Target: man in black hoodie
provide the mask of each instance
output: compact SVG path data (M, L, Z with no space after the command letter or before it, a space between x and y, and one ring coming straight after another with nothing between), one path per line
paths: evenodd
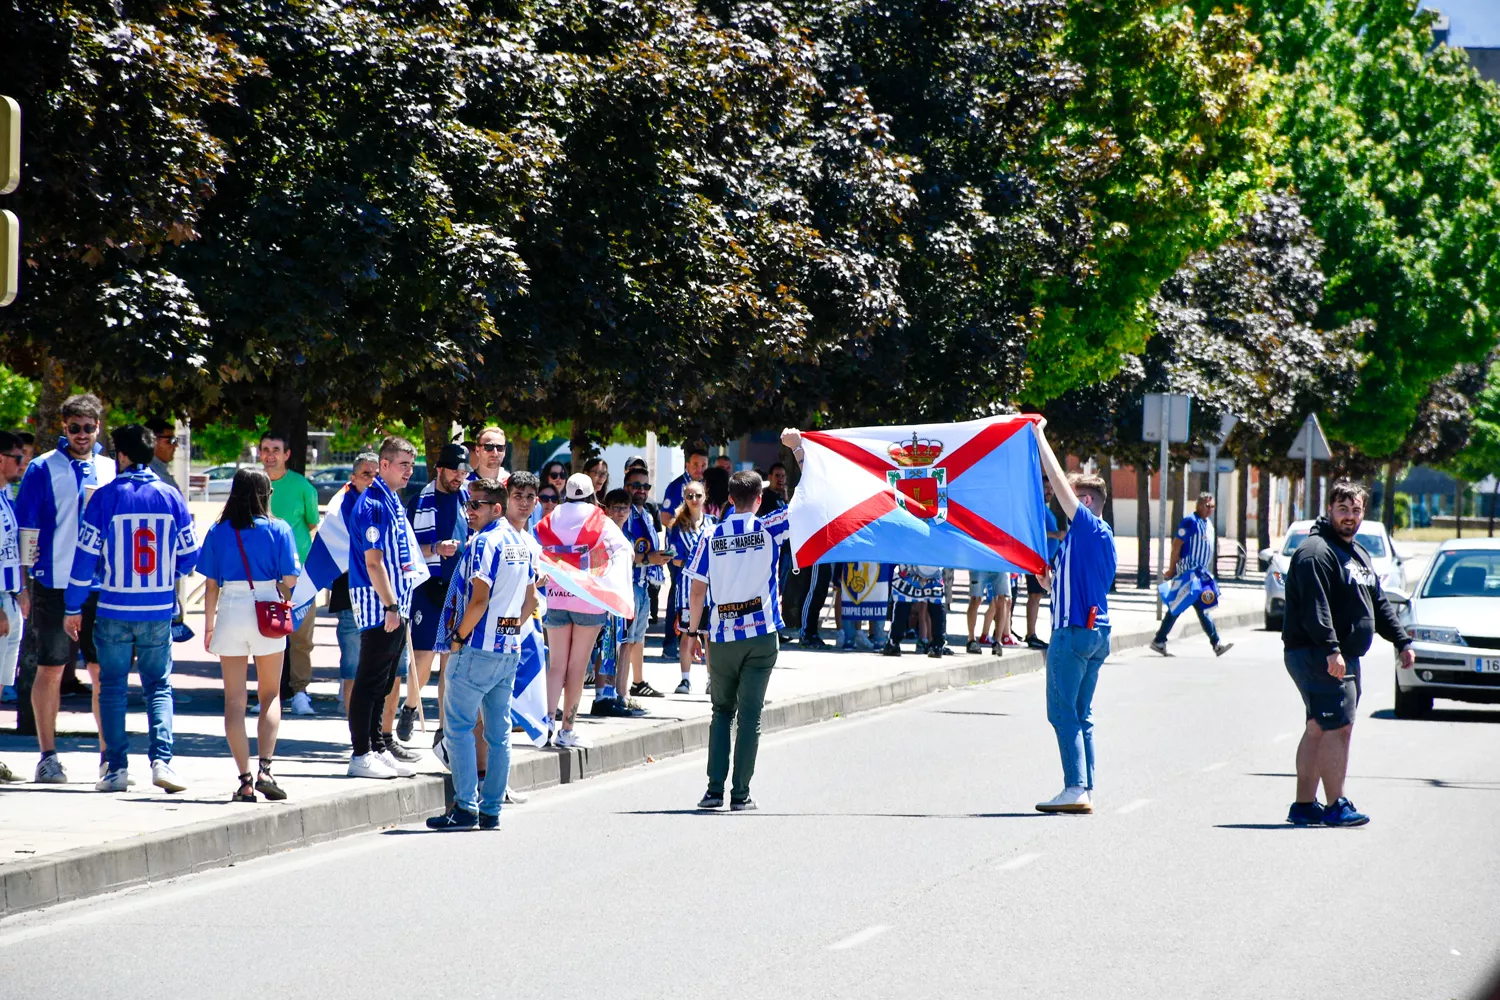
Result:
M1305 702L1307 725L1297 751L1297 793L1287 821L1295 825L1359 826L1369 822L1343 794L1350 739L1360 693L1360 659L1369 649L1376 632L1396 646L1406 667L1413 663L1411 641L1383 592L1367 552L1354 541L1364 515L1366 492L1361 486L1343 479L1330 488L1328 509L1293 555L1286 582L1286 610L1283 633L1285 663ZM1317 787L1321 779L1329 805L1325 808L1317 800Z

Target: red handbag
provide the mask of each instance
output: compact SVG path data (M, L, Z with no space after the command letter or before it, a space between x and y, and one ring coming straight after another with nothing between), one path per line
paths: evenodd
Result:
M285 638L295 631L293 623L292 608L290 602L285 600L267 601L255 600L255 609L258 628L261 635L270 638ZM254 581L240 534L238 529L234 529L235 536L248 582L253 592Z

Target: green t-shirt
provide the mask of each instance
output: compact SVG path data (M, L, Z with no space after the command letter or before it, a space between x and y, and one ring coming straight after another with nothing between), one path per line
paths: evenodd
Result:
M313 541L309 528L319 523L318 497L316 489L306 477L292 470L287 470L281 479L272 482L270 505L272 515L287 522L290 526L297 546L299 561L305 562Z

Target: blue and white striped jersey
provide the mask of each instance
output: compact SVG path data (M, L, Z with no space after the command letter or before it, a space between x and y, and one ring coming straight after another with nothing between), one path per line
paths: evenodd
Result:
M180 493L165 484L147 465L135 465L97 489L82 515L65 603L67 614L79 614L97 580L99 617L132 621L169 620L174 614L176 579L191 573L200 556L192 518Z
M22 577L20 559L20 530L13 502L7 490L0 493L0 591L12 594L19 592L22 585Z
M16 505L17 517L22 531L37 531L37 557L30 569L32 577L45 588L63 590L69 586L79 531L79 516L88 487L103 487L115 477L116 462L102 454L102 446L95 444L95 454L84 460L73 459L68 452L66 438L59 438L58 448L34 459L24 474Z
M676 575L680 574L696 554L704 536L718 521L705 514L700 518L697 526L690 528L684 522L668 530L668 548L676 559L683 559L683 567L672 567L672 573ZM689 595L689 586L679 583L671 593L676 602L669 610L673 612L679 612L690 608Z
M419 546L435 547L439 542L452 540L459 542L461 548L469 532L463 506L470 497L466 485L454 492L439 492L432 480L419 493L412 513L411 524ZM450 580L459 557L458 553L450 557L440 557L435 551L425 558L433 576L446 582Z
M1178 573L1195 570L1212 575L1216 543L1215 529L1213 523L1194 512L1183 519L1177 530L1177 537L1182 544L1176 569Z
M384 603L372 583L364 554L371 549L379 550L402 617L409 618L414 587L411 575L415 559L421 554L413 550L413 541L404 508L396 495L378 475L369 488L360 494L348 518L350 531L349 576L350 599L356 625L361 630L380 627L384 624Z
M537 580L536 548L530 538L517 531L502 516L473 536L459 560L454 587L462 590L456 607L460 619L472 597L474 581L479 579L489 587L489 600L483 617L470 634L467 645L486 652L519 652L526 621L521 618L529 585Z
M628 519L622 530L626 538L631 544L635 558L640 559L659 549L656 531L650 515L643 507L633 505ZM638 562L634 565L632 578L635 587L643 588L660 581L662 575L660 568Z
M1052 594L1053 628L1073 627L1088 628L1091 608L1095 611L1093 627L1110 626L1107 596L1115 577L1117 558L1112 529L1086 507L1080 504L1052 562Z
M683 567L684 587L699 579L708 583L709 620L706 624L712 642L730 642L778 632L784 628L781 612L778 567L782 542L790 532L786 507L762 519L753 514L734 514L706 532L695 555Z

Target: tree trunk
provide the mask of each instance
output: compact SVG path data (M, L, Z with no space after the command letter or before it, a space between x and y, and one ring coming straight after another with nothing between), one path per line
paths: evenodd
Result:
M1495 510L1496 492L1492 491L1489 496L1487 533L1487 537L1494 538Z
M1258 528L1257 551L1271 547L1271 517L1272 479L1265 467L1258 468L1257 511Z
M571 471L575 473L582 472L584 464L593 456L593 443L588 430L582 421L576 419L571 423L570 440L571 462Z
M1236 537L1239 542L1249 548L1247 535L1248 529L1248 495L1250 472L1249 463L1242 458L1237 462L1236 481Z
M429 478L435 478L435 472L442 448L449 443L451 422L447 416L440 417L424 416L421 421L423 436L423 446Z
M1149 469L1144 461L1140 461L1135 465L1137 502L1136 513L1137 555L1137 566L1136 585L1138 589L1150 589L1151 585L1150 558L1151 542L1151 523L1150 519L1151 499L1151 478Z
M288 466L295 472L304 473L306 469L308 433L308 409L305 396L287 380L283 379L277 384L273 398L270 416L270 428L272 432L284 435L288 452Z
M511 471L530 471L530 452L533 441L531 437L517 435L509 438L508 460Z
M1168 479L1170 483L1171 517L1168 527L1179 524L1185 515L1184 506L1184 496L1186 487L1187 469L1185 464L1174 469Z
M35 452L39 455L52 449L55 439L60 433L61 422L60 409L70 390L70 382L60 362L46 354L40 362L40 389L37 406L36 443Z
M1397 464L1394 459L1386 464L1385 474L1384 495L1382 511L1382 521L1388 533L1393 533L1396 527L1396 482Z
M1106 487L1106 495L1103 510L1103 519L1113 530L1115 522L1114 492L1112 488L1112 477L1113 467L1111 458L1107 455L1100 455L1095 458Z

